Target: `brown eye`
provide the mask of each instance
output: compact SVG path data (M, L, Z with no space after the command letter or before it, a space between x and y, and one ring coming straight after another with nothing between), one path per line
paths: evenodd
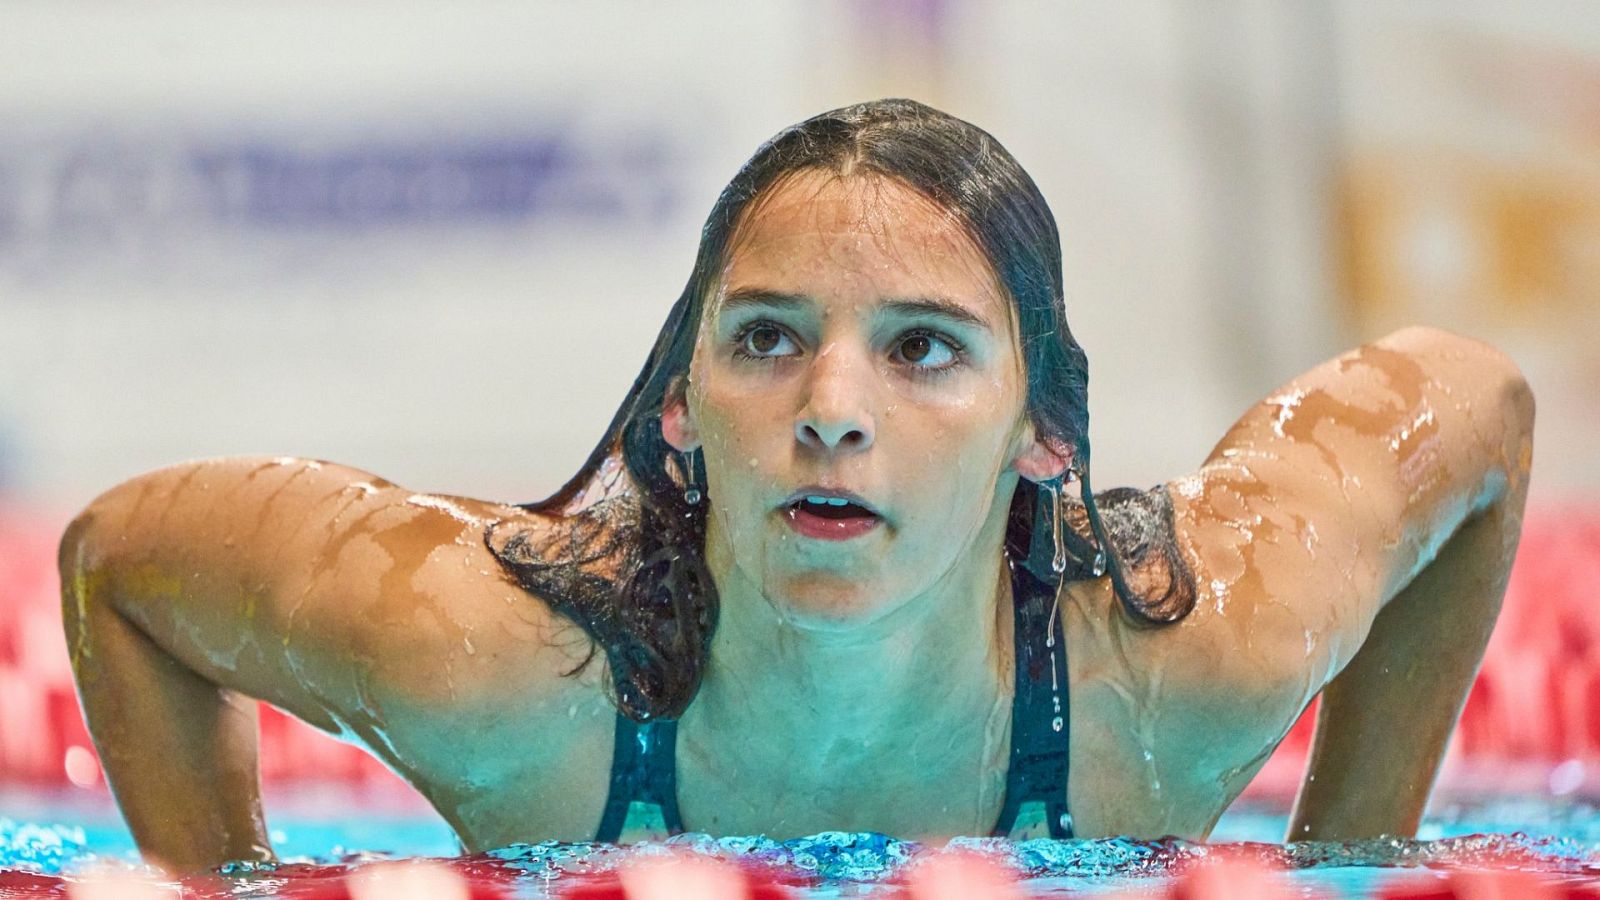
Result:
M782 338L782 334L777 329L769 327L760 327L750 333L750 347L758 353L767 353L775 349Z
M909 338L901 344L902 355L908 362L921 362L928 354L932 347L930 338L923 335L917 335Z
M950 369L961 361L959 354L960 348L951 340L936 334L919 331L914 331L904 335L896 346L894 356L897 362L908 364L919 370L942 371Z
M781 328L772 324L756 323L740 331L735 338L735 356L755 360L771 360L795 355L798 349L794 344L793 339Z

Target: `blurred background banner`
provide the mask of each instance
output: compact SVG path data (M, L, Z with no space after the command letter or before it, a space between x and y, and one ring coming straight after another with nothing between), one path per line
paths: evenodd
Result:
M719 189L764 138L813 113L877 96L911 96L972 121L1001 139L1038 181L1062 226L1069 319L1089 355L1097 483L1147 486L1193 469L1237 415L1289 377L1352 345L1412 322L1446 327L1501 346L1528 372L1540 404L1528 529L1505 616L1453 751L1452 772L1486 759L1536 760L1540 789L1576 791L1600 775L1600 627L1588 610L1600 577L1600 20L1589 3L1138 1L1110 4L961 0L385 4L31 3L0 0L0 506L0 780L75 781L101 791L75 704L55 607L54 544L66 519L106 487L183 459L230 454L304 455L356 465L414 489L521 502L545 496L577 468L611 417L688 275L701 224ZM270 777L390 778L357 753L270 716L264 762ZM1303 729L1268 775L1292 782Z

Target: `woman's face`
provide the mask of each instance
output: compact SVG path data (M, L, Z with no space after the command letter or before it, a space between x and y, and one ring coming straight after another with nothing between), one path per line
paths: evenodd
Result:
M684 402L668 403L663 426L669 442L703 450L710 507L706 550L714 571L730 563L788 619L816 627L871 621L917 597L957 571L992 570L1016 476L1016 457L1033 439L1024 411L1025 378L1011 306L983 254L945 210L895 179L804 171L780 181L749 207L734 234L719 284L706 302Z

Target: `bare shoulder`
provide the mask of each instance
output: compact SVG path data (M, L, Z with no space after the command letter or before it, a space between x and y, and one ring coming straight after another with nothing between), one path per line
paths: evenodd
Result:
M1122 785L1104 796L1074 782L1074 803L1093 821L1112 827L1204 834L1222 807L1248 782L1309 702L1348 664L1367 639L1379 610L1408 583L1463 521L1527 478L1533 406L1527 384L1513 363L1492 347L1434 328L1399 331L1311 368L1254 405L1232 426L1198 469L1150 492L1152 510L1171 506L1171 539L1195 587L1193 609L1174 624L1147 626L1123 614L1106 578L1072 584L1063 607L1073 651L1074 749L1106 769L1100 782ZM1160 797L1129 794L1128 784L1161 785ZM1149 821L1152 809L1178 811Z
M1185 637L1194 674L1249 697L1252 685L1264 686L1297 711L1349 662L1364 641L1379 610L1412 579L1461 523L1527 476L1531 447L1532 395L1515 363L1491 346L1438 329L1411 327L1349 351L1298 376L1247 411L1227 432L1197 471L1170 483L1177 543L1195 576L1200 595Z
M506 577L485 544L486 528L509 520L531 529L559 528L559 521L536 519L517 507L471 499L413 492L358 469L303 458L246 458L187 463L134 478L96 499L71 525L62 542L62 571L96 573L84 581L110 585L110 601L180 660L218 683L277 704L326 729L361 732L364 718L493 704L514 690L525 712L569 707L574 691L593 693L593 684L563 677L587 655L587 641L569 622Z

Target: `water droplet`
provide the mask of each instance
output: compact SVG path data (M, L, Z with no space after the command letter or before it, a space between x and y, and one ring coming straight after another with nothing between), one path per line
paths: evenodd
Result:
M75 745L68 748L64 756L63 767L69 781L79 787L87 788L95 786L100 777L100 767L94 754L84 747Z
M1548 785L1551 793L1556 796L1563 796L1574 793L1584 784L1586 772L1583 761L1572 757L1553 768L1548 777Z

